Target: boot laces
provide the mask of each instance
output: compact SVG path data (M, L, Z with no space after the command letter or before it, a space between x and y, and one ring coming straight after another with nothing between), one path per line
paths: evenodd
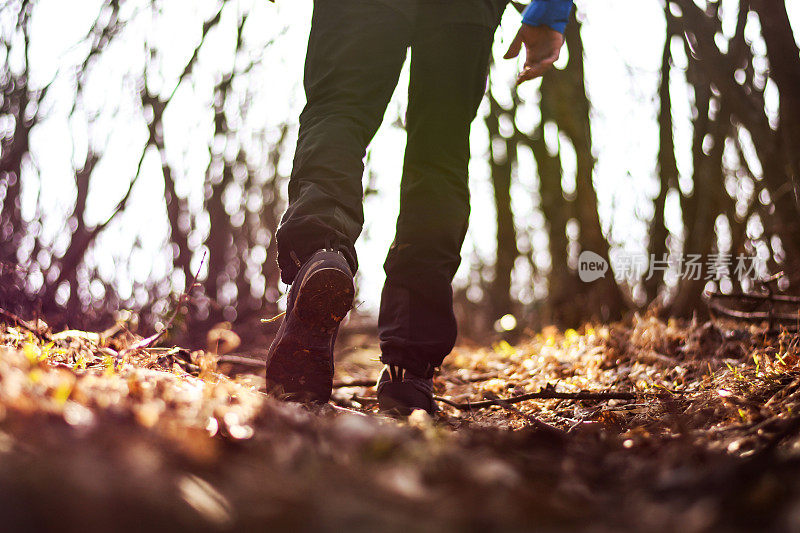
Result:
M387 367L391 381L409 383L425 394L432 396L433 392L433 386L432 379L422 377L415 374L400 366L389 364Z

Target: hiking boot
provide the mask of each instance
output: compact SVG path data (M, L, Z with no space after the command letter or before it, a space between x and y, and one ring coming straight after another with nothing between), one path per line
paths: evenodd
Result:
M268 388L287 400L325 402L330 400L333 377L333 348L340 323L352 307L355 292L352 274L348 263L342 254L334 250L323 249L316 252L301 266L288 294L286 312L277 334L268 351L266 362L266 375Z
M386 365L379 378L377 386L377 397L381 411L405 416L410 415L412 411L419 409L434 414L438 409L433 397L433 383L432 378L427 378L416 375L401 367L394 365Z

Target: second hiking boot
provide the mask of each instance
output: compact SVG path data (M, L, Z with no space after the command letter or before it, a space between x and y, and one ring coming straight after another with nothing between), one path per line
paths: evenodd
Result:
M268 387L286 400L327 402L331 396L333 375L333 349L339 325L353 305L354 293L353 277L348 263L342 254L334 250L318 250L302 265L289 291L286 312L277 334L268 351L266 362L266 375Z
M438 409L433 396L433 379L416 375L401 367L394 365L386 365L383 370L378 380L377 387L377 396L380 410L387 413L408 416L415 410L423 410L433 415Z

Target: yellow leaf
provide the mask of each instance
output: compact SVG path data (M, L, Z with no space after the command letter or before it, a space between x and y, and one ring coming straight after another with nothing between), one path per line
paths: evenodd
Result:
M113 358L109 355L105 355L103 361L105 368L104 375L109 376L114 374L115 372L114 362Z
M72 384L67 382L62 382L53 392L53 397L56 402L60 405L65 404L69 397L72 391Z
M29 373L29 379L34 383L38 383L42 380L43 372L38 368L33 368Z
M49 342L49 343L45 345L42 349L39 359L41 360L45 359L49 356L54 345L54 342Z
M23 353L30 363L35 363L39 361L39 357L40 353L37 347L30 343L25 343L23 346Z
M513 356L517 351L506 341L504 340L497 343L493 346L495 352L499 354L504 356L509 357Z

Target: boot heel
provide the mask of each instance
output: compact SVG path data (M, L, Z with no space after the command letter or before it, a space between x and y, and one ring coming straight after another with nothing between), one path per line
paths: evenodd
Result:
M294 310L300 320L313 329L319 329L321 334L326 334L339 325L351 308L354 300L354 288L352 278L338 269L328 268L313 273L300 288Z

